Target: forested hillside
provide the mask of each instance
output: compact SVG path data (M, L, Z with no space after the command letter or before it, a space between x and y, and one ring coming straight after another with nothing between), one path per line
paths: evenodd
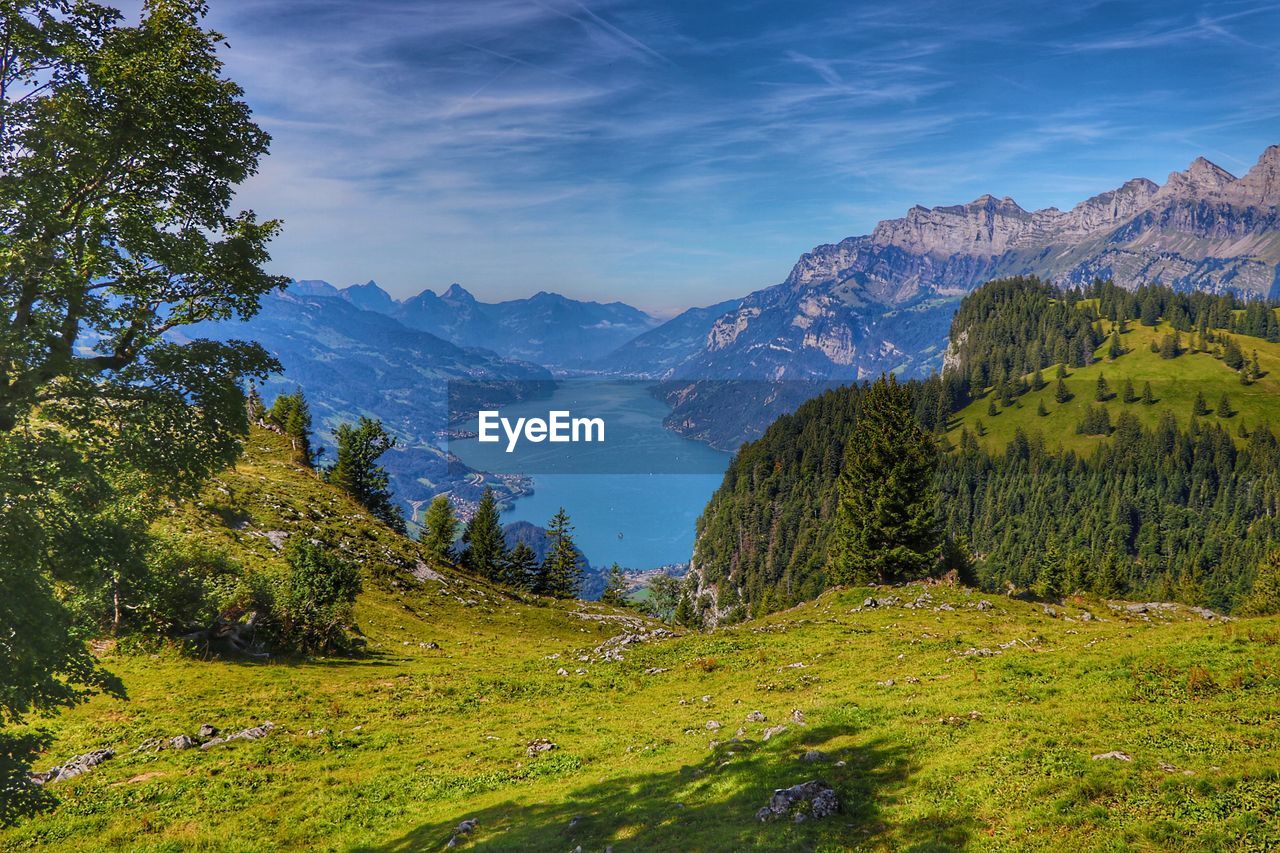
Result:
M953 323L946 374L909 385L917 417L944 449L938 471L939 513L951 565L973 566L980 581L993 590L1009 583L1050 596L1079 591L1181 600L1226 609L1239 606L1251 589L1256 564L1280 538L1275 518L1280 505L1277 443L1269 425L1280 417L1280 348L1270 341L1280 336L1274 309L1261 303L1150 287L1131 292L1100 282L1084 290L1062 291L1030 277L990 283L965 299ZM696 602L703 618L731 621L809 599L830 584L824 568L837 498L837 481L864 388L857 385L830 392L775 423L760 440L742 447L700 521L695 563L701 583Z

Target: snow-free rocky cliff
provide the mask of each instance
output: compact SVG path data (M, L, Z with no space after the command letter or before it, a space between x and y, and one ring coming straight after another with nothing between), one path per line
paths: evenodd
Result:
M1269 147L1249 173L1239 178L1201 157L1160 185L1140 177L1064 211L1052 208L1027 212L1012 199L985 195L967 204L929 208L916 205L902 218L880 222L871 233L816 247L801 257L783 283L752 293L710 322L699 347L677 364L665 363L659 377L668 380L664 396L677 407L670 422L681 431L729 448L753 436L805 394L799 387L791 394L768 393L756 418L746 415L742 395L692 384L700 380L740 379L839 382L871 377L893 369L915 376L941 366L947 329L957 299L994 277L1033 274L1063 284L1085 284L1096 278L1112 279L1126 288L1155 283L1181 289L1280 298L1280 145ZM728 418L714 410L730 398L742 412Z

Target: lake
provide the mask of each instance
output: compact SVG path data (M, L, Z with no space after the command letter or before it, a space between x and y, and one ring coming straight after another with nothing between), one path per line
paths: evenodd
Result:
M696 520L720 482L732 456L663 428L668 406L651 395L649 382L561 380L549 398L502 405L497 411L513 425L518 418L547 418L550 411L570 411L574 417L601 418L606 424L604 442L578 443L521 442L513 453L508 453L505 433L498 443L481 443L476 437L450 440L447 447L467 465L482 471L524 474L532 478L534 494L517 499L503 515L504 522L524 520L543 526L562 505L572 518L577 543L595 567L616 562L629 569L647 569L691 559ZM462 429L473 432L478 430L478 417L471 417Z

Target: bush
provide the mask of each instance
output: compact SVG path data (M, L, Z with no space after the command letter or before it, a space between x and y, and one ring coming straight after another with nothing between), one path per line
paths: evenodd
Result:
M350 652L358 645L346 633L352 622L353 604L361 589L361 580L356 566L322 547L307 543L293 545L286 554L291 569L274 601L273 614L277 629L278 644L284 649L303 652Z

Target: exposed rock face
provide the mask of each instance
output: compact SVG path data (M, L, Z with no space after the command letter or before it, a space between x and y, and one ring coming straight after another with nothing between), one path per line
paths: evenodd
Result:
M832 816L838 812L840 805L838 797L830 785L823 780L811 780L788 788L775 790L768 804L757 812L757 820L768 821L790 816L798 823L810 818L820 819Z
M101 763L114 757L115 753L113 749L99 749L73 758L61 766L55 767L43 772L31 774L31 780L34 784L41 785L63 781L87 773Z
M668 426L728 450L759 435L768 423L833 384L869 378L891 369L918 376L943 365L946 335L957 299L990 279L1013 275L1036 275L1063 284L1086 284L1101 276L1131 288L1147 284L1251 296L1280 295L1280 146L1271 146L1245 176L1239 178L1201 157L1161 185L1140 177L1070 208L1026 211L1012 199L985 195L967 204L911 209L903 217L880 222L871 233L816 247L801 257L783 283L752 293L708 323L701 348L674 367L664 365L662 394L674 408ZM716 387L716 380L762 380L759 386ZM778 380L796 380L795 386L775 386Z

